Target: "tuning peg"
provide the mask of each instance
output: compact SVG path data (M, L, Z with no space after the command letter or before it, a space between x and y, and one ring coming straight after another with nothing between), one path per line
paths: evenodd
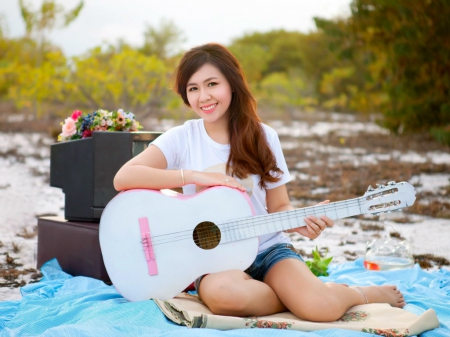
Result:
M367 191L370 192L376 190L370 185L369 184Z
M388 185L394 185L397 183L395 181L391 181L386 184Z
M381 184L376 184L378 189L381 189L385 187L385 185Z

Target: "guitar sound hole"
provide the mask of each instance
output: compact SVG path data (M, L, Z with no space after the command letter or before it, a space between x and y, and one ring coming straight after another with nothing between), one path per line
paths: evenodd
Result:
M207 221L198 224L195 228L193 234L193 238L195 243L199 248L207 250L216 248L220 242L221 238L221 234L220 230L214 223Z

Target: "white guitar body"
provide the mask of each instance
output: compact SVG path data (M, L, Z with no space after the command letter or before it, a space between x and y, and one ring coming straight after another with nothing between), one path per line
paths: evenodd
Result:
M182 291L197 278L205 274L234 269L244 270L251 265L257 254L259 241L258 236L306 225L304 219L310 215L320 216L325 215L332 219L338 219L363 214L376 214L395 210L412 205L415 200L414 187L406 182L390 182L386 185L380 185L375 189L370 187L362 197L337 202L264 215L255 216L249 197L245 193L226 187L212 187L192 196L177 194L168 195L158 191L141 189L122 192L110 201L104 210L100 222L99 239L105 266L111 280L119 293L131 301L147 300L151 298L164 300L172 298Z
M123 192L111 200L102 214L100 225L100 243L105 266L109 276L119 293L132 302L151 298L160 299L169 299L174 297L201 275L232 269L245 270L254 260L257 254L259 242L257 237L221 244L213 249L202 249L197 246L192 238L193 229L200 223L205 221L216 222L251 217L253 213L249 198L244 194L228 188L212 188L190 197L181 195L169 196L153 190L132 190ZM149 275L146 259L143 248L138 218L147 217L153 242L153 248L156 259L158 274L153 276ZM164 236L171 237L167 243L158 243L158 238L164 238Z

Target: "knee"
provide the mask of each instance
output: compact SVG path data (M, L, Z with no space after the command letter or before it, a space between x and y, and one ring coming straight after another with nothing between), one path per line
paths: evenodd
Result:
M298 307L294 313L303 320L319 322L328 322L337 320L344 314L347 309L335 294L335 292L340 290L341 285L337 284L327 283L325 288L316 296L309 297L305 302L303 306Z
M214 314L240 316L245 315L246 309L248 306L249 298L245 293L242 288L238 287L235 282L225 277L210 277L214 275L209 275L202 280L199 289L200 299L203 301Z

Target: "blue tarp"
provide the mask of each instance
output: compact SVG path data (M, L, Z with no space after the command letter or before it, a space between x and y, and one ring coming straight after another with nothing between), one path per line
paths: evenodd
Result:
M109 286L98 280L86 277L73 277L63 272L56 260L51 260L42 267L43 279L37 283L27 285L21 289L23 300L0 302L0 336L53 336L57 337L74 336L78 337L85 336L153 336L157 337L202 336L303 336L314 337L318 336L367 337L372 335L353 331L333 329L309 332L257 329L247 329L224 331L201 329L190 329L175 324L167 320L153 301L129 302L116 292L113 286ZM436 312L440 322L440 328L423 333L422 337L450 337L450 271L445 269L429 272L420 269L418 265L410 269L385 272L366 271L362 265L362 258L353 262L331 265L330 276L321 278L325 281L334 281L351 285L394 284L402 291L407 303L405 309L418 315L432 307Z

